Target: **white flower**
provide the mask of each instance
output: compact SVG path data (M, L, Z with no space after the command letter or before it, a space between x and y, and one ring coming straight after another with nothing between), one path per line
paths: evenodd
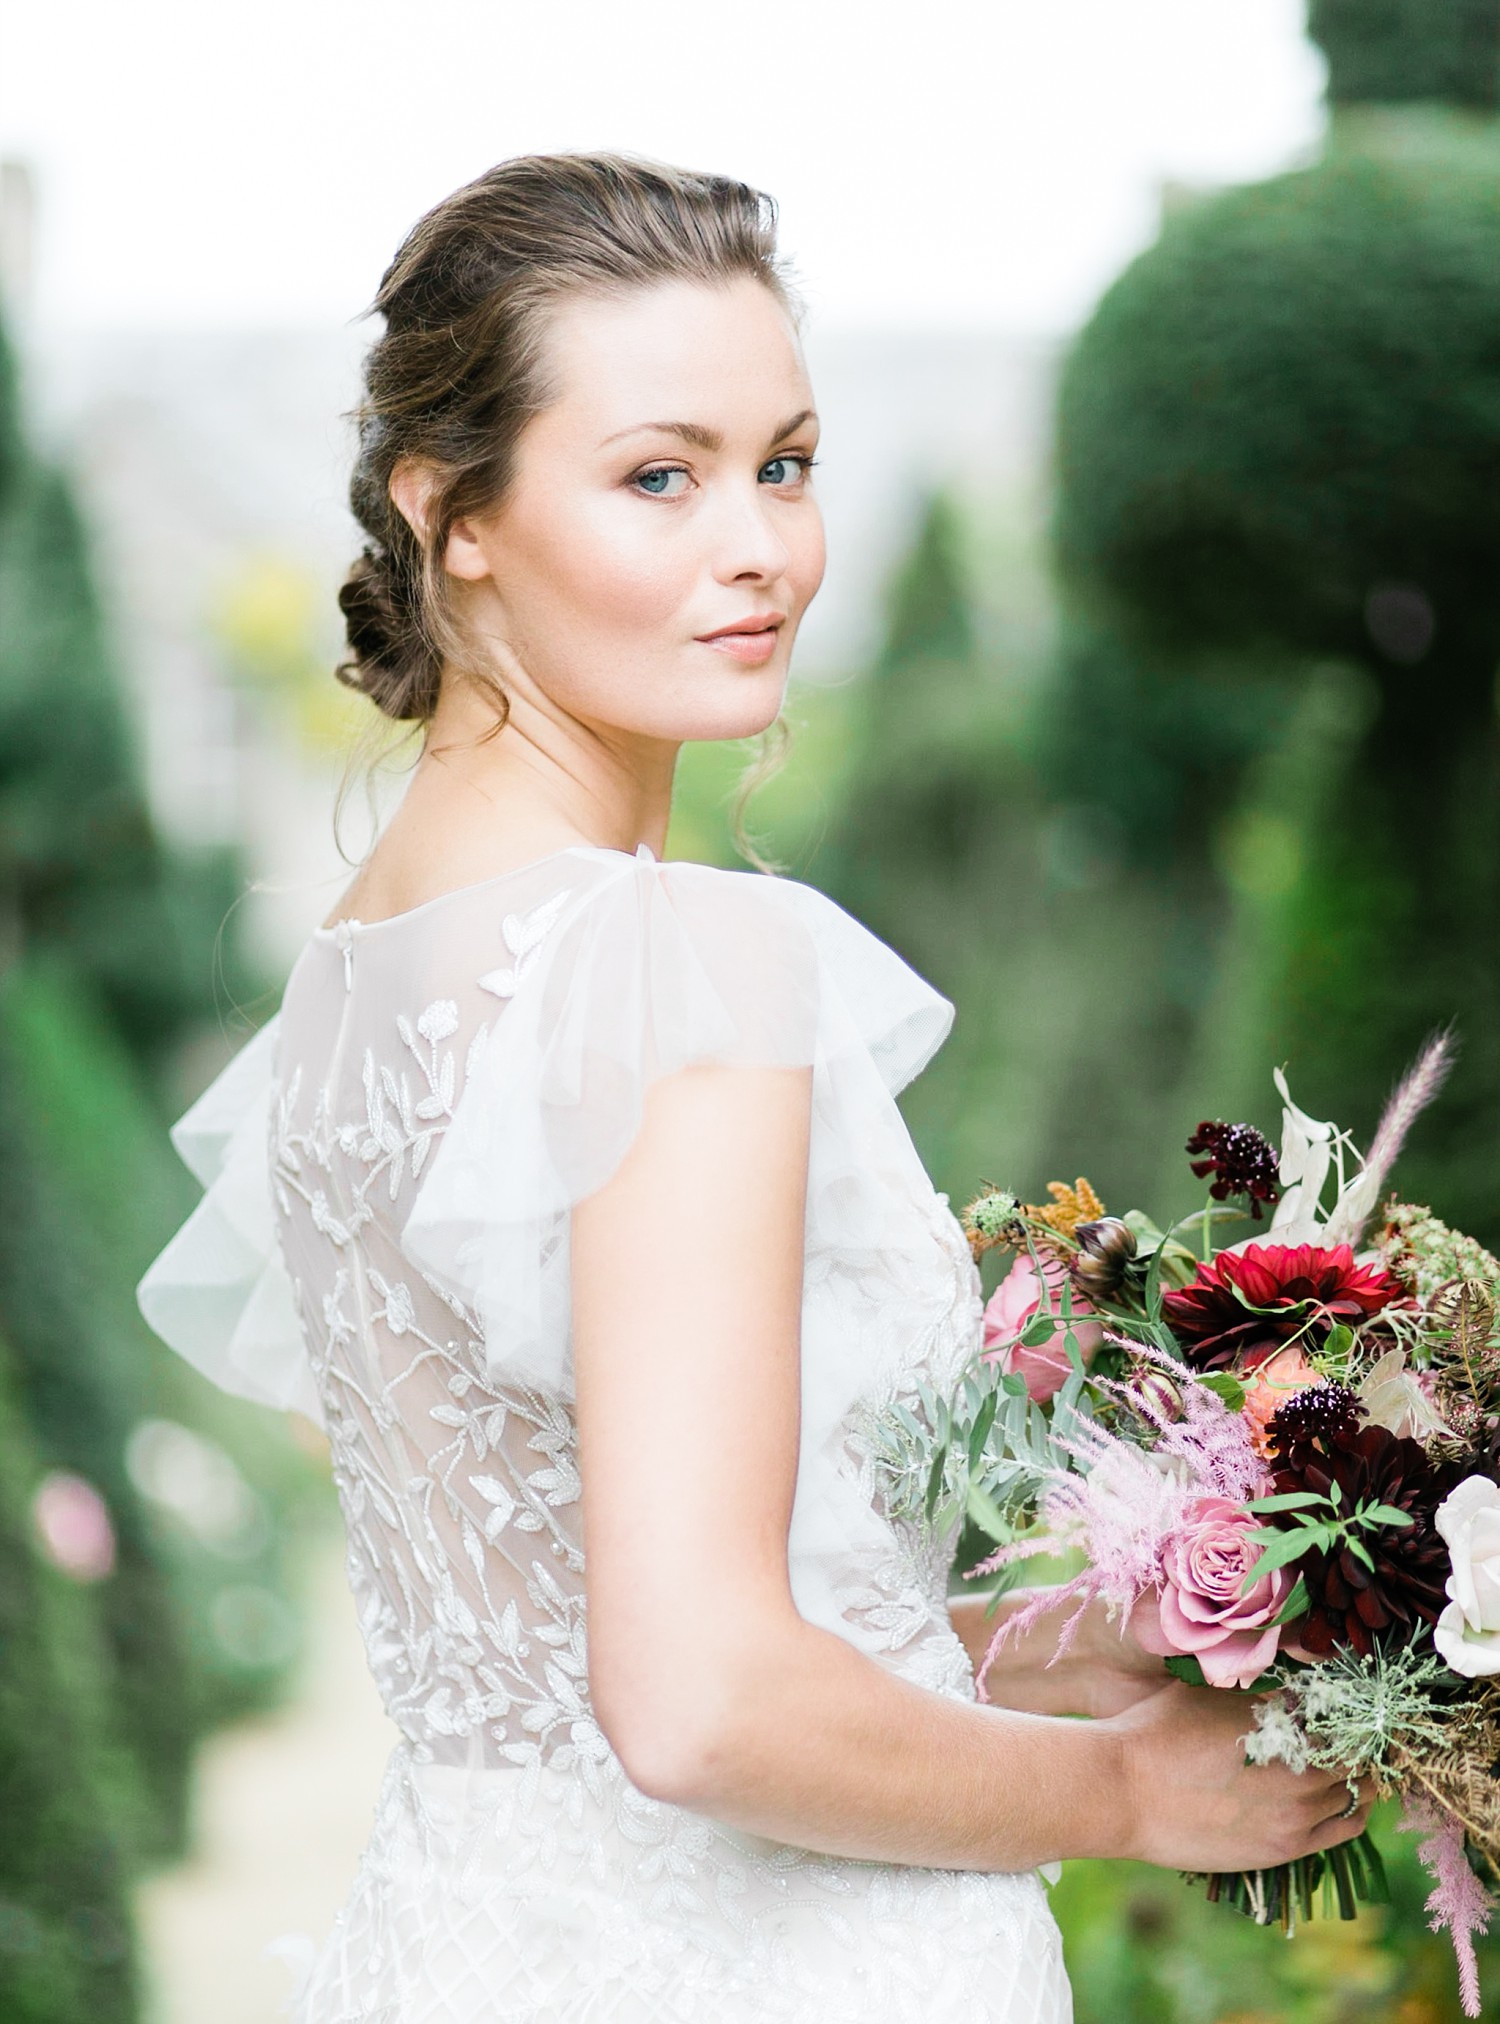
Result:
M1445 1586L1450 1602L1434 1626L1433 1639L1440 1654L1452 1669L1468 1677L1500 1674L1500 1485L1482 1475L1466 1477L1439 1505L1434 1524L1449 1547L1452 1571Z

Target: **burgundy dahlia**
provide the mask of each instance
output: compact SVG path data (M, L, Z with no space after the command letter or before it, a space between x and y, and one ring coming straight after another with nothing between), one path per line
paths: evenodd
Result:
M1213 1200L1222 1201L1241 1196L1248 1198L1252 1218L1260 1220L1262 1203L1274 1204L1279 1198L1278 1157L1264 1136L1250 1124L1203 1121L1186 1144L1186 1152L1205 1156L1192 1161L1191 1170L1199 1178L1215 1175L1209 1193Z
M1450 1568L1448 1549L1432 1522L1437 1507L1463 1471L1456 1465L1435 1464L1417 1440L1397 1436L1377 1425L1358 1425L1350 1393L1308 1412L1315 1391L1298 1393L1271 1421L1270 1432L1280 1453L1273 1474L1275 1493L1311 1492L1326 1497L1337 1482L1340 1514L1377 1501L1409 1514L1411 1525L1365 1525L1352 1533L1369 1555L1369 1566L1342 1541L1331 1551L1311 1550L1294 1563L1307 1585L1308 1610L1289 1635L1308 1656L1324 1657L1345 1646L1365 1657L1377 1644L1411 1643L1419 1625L1434 1622L1446 1602L1445 1584ZM1290 1526L1298 1514L1279 1514L1272 1522Z
M1338 1324L1359 1325L1404 1295L1401 1285L1380 1267L1356 1265L1350 1246L1250 1244L1241 1251L1223 1251L1210 1263L1200 1266L1192 1283L1163 1295L1163 1314L1191 1364L1202 1371L1226 1368L1240 1358L1248 1368L1265 1359L1282 1342L1309 1329L1316 1339Z

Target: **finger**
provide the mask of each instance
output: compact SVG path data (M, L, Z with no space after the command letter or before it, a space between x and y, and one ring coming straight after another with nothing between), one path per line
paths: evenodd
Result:
M1309 1841L1307 1853L1318 1852L1358 1838L1364 1831L1368 1820L1369 1808L1361 1805L1348 1818L1335 1814L1321 1824Z

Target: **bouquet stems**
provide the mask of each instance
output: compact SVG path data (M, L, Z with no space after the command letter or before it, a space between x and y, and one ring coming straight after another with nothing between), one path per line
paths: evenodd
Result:
M1361 1903L1384 1904L1390 1901L1385 1869L1368 1829L1353 1840L1272 1868L1248 1872L1212 1873L1202 1876L1208 1899L1238 1909L1261 1924L1279 1923L1288 1936L1295 1931L1299 1916L1305 1920L1313 1916L1315 1894L1321 1886L1324 1914L1353 1920Z

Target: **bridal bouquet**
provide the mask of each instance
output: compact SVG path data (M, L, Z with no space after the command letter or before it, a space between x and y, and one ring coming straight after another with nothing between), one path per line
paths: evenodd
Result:
M892 1507L938 1525L966 1513L996 1545L970 1573L1010 1587L1035 1556L1047 1556L1052 1577L995 1633L978 1674L979 1695L1000 1645L1049 1610L1073 1606L1058 1643L1095 1600L1183 1682L1256 1694L1247 1757L1374 1776L1382 1796L1397 1794L1434 1883L1427 1910L1456 1947L1465 2014L1480 2014L1473 1935L1486 1929L1500 1875L1500 1260L1420 1206L1384 1192L1404 1135L1447 1074L1451 1044L1440 1036L1401 1084L1364 1157L1344 1130L1299 1111L1278 1071L1284 1128L1279 1151L1247 1124L1201 1123L1186 1145L1207 1200L1187 1222L1164 1230L1139 1210L1112 1217L1085 1181L1051 1184L1045 1206L988 1187L962 1213L974 1255L1007 1246L1015 1259L986 1305L983 1348L951 1399L924 1395L927 1424L898 1403L881 1426ZM1345 1918L1386 1895L1380 1858L1370 1835L1273 1870L1208 1878L1208 1892L1290 1932L1318 1899ZM1263 1222L1237 1243L1219 1241L1225 1223Z

